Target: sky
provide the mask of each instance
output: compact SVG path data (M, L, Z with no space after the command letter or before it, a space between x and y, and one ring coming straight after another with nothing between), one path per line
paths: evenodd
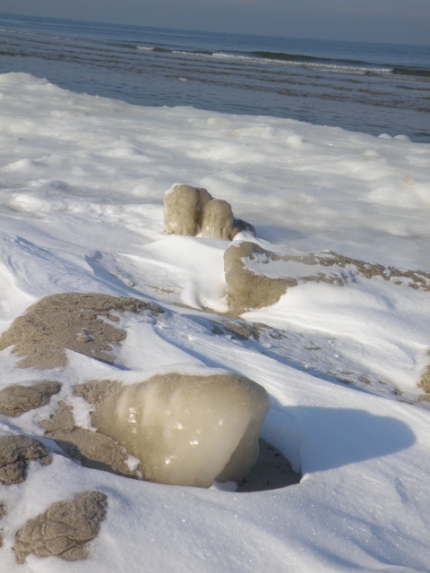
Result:
M120 0L36 0L0 0L0 12L36 16L126 24L218 32L241 33L320 39L417 44L430 44L430 0Z

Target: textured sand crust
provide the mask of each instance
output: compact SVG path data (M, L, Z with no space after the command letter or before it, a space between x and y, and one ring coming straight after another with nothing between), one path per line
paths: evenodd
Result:
M105 519L107 503L107 496L97 491L88 491L76 495L73 499L54 503L43 513L25 523L16 534L16 540L13 549L17 563L21 564L25 562L26 557L32 553L40 558L54 556L70 561L86 559L89 555L87 547L88 542L95 538L99 531L101 521Z
M40 381L29 386L17 385L10 386L5 388L0 391L0 415L11 417L18 417L27 411L47 405L50 401L51 396L57 394L61 388L61 383L54 381Z
M52 459L45 448L39 441L19 435L13 436L5 436L0 438L0 482L6 485L18 484L24 481L26 476L26 472L29 461L36 460L43 465L49 465Z
M174 234L195 236L201 231L202 237L227 240L232 240L240 231L247 231L256 236L254 226L240 219L235 219L230 204L223 200L213 199L206 189L193 187L183 184L176 184L164 194L164 231L169 234Z
M153 377L146 382L125 386L113 381L92 381L75 387L75 393L96 406L91 421L98 431L122 443L131 454L141 461L144 479L161 483L202 487L210 487L214 480L241 482L258 456L258 437L269 405L266 391L261 386L239 375L230 374L201 377L172 373Z
M60 402L58 409L48 420L44 420L38 423L45 431L45 437L52 439L59 445L68 457L80 461L83 466L114 473L127 477L139 478L138 468L131 470L126 462L129 454L124 447L111 438L102 434L81 428L76 426L73 415L72 407L64 402Z
M352 281L355 276L361 276L369 279L380 277L397 285L405 285L416 290L430 291L430 274L420 271L402 271L394 267L388 267L378 264L369 263L330 252L319 254L311 254L304 256L281 256L266 250L252 242L245 241L240 243L231 245L224 253L224 267L228 300L231 310L238 312L265 307L275 304L288 289L296 286L300 283L312 282L334 284L340 286ZM273 264L279 261L295 263L295 271L293 276L283 276L279 278L273 276ZM260 274L249 268L254 260L261 263L260 268L267 264L267 271ZM323 266L327 271L320 271L311 274L311 266Z
M108 295L73 293L64 293L45 297L27 309L25 314L15 319L8 330L0 338L0 350L13 345L13 352L19 356L26 356L16 364L21 368L34 367L42 370L67 365L66 348L107 362L113 362L112 345L119 345L126 337L126 332L112 324L119 321L115 313L133 312L138 314L148 311L155 313L164 312L156 305L128 297L120 298Z

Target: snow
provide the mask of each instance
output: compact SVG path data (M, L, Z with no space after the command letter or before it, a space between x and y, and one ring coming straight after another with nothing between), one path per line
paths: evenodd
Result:
M298 255L329 250L365 261L430 273L429 243L430 183L430 145L411 143L407 137L373 136L283 119L219 114L187 108L145 108L103 98L68 92L28 74L0 74L0 334L30 305L47 294L75 291L131 296L161 304L167 311L152 322L145 315L125 315L120 319L129 336L117 351L118 364L111 365L68 351L69 365L48 371L15 368L17 358L9 348L0 352L1 387L44 379L60 380L64 387L49 405L12 420L0 415L0 436L21 432L38 438L44 434L36 423L54 411L60 399L73 404L78 424L89 428L89 407L72 393L74 384L91 379L114 379L129 384L166 372L232 371L248 377L266 388L271 404L261 435L280 450L303 475L300 485L255 493L236 493L229 483L206 489L163 485L130 479L83 467L57 454L49 467L31 463L25 483L0 487L0 498L9 512L0 522L4 538L0 553L0 573L113 572L142 570L196 573L253 572L429 571L430 557L430 411L417 403L419 377L429 362L430 293L365 278L344 286L308 283L289 290L275 306L246 313L245 321L263 323L259 338L240 339L224 328L226 319L215 313L227 311L222 257L229 241L163 235L163 193L178 181L208 189L213 196L231 203L235 215L255 225L260 246L276 253ZM25 565L16 565L11 548L17 528L53 503L90 488L108 494L107 518L91 548L90 562L76 562L28 557Z

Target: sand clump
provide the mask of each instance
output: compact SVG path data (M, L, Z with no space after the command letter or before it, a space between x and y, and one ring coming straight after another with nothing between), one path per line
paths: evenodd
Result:
M214 481L242 481L258 457L258 437L269 405L267 393L261 386L242 376L231 374L204 376L194 376L173 373L164 375L157 375L144 382L126 386L114 381L92 381L75 387L75 393L96 406L92 418L92 424L101 433L113 438L126 447L129 452L141 461L141 469L144 479L161 483L202 487L210 487Z
M13 549L18 564L23 564L27 556L33 553L36 557L41 558L55 556L68 561L74 561L86 559L89 555L87 544L96 537L99 532L101 522L106 518L107 496L97 491L87 491L78 494L70 500L55 502L43 513L25 523L16 534L16 540Z
M354 281L355 277L360 276L369 279L380 277L399 286L404 285L417 290L430 291L430 274L422 271L403 271L394 267L389 267L379 264L370 263L344 256L334 252L311 254L302 256L288 255L282 256L264 249L255 243L247 241L231 244L224 254L224 268L227 287L227 298L231 310L240 313L246 310L261 308L275 304L288 289L307 282L324 283L341 286ZM314 266L314 272L310 272Z
M64 402L60 402L58 409L49 419L39 422L39 426L45 430L45 437L54 440L62 449L67 456L80 462L83 466L113 473L132 478L138 478L140 474L137 467L131 469L127 463L129 454L124 447L108 436L76 426L72 407Z
M119 320L117 313L130 312L140 314L146 311L156 314L164 311L157 305L126 297L121 298L109 295L80 293L62 293L45 297L27 309L25 314L15 319L9 328L0 338L0 351L12 345L14 354L25 357L18 361L17 365L22 368L33 367L40 369L49 369L67 365L66 348L109 363L114 362L113 345L119 345L126 337L126 331L115 326Z
M58 394L61 388L61 383L54 381L40 381L29 386L19 385L14 385L3 388L0 392L0 415L11 417L18 417L31 410L47 405L53 395Z
M52 459L45 448L39 441L20 435L4 436L0 438L0 482L6 485L11 485L20 483L25 480L28 463L33 460L37 460L41 465L49 465Z
M252 225L240 219L235 218L230 204L223 200L214 199L206 189L194 187L183 184L175 184L164 194L164 231L169 234L174 234L194 236L201 232L201 237L227 240L231 240L240 232L246 231L256 236L255 230Z

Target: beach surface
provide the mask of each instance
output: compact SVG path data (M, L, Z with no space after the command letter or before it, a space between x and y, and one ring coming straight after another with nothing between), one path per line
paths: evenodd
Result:
M0 482L0 572L64 573L132 571L230 573L256 572L427 571L430 560L430 410L422 378L430 362L430 260L428 256L430 199L430 145L411 142L407 136L370 135L280 118L215 113L186 107L142 107L106 98L74 93L25 73L0 74L0 334L13 340L0 351L0 389L44 381L60 383L40 405L16 417L0 413L0 438L20 434L40 441L52 457L49 465L30 460L23 482L10 485ZM76 385L93 380L112 380L127 386L171 371L195 377L234 372L264 386L271 404L260 436L284 456L302 477L299 484L258 491L237 491L235 484L214 484L210 489L158 484L108 472L73 461L42 429L63 401L73 408L75 426L91 432L90 405L73 391ZM142 313L126 307L99 317L111 347L91 352L66 343L62 364L43 366L15 353L17 343L10 333L13 321L45 296L73 292L134 298L146 305ZM16 533L26 521L44 513L50 505L88 491L100 492L107 505L86 561L28 555L24 564L17 564L13 550ZM176 182L205 188L215 197L229 202L236 216L254 225L257 238L244 231L230 241L192 236L166 235L163 230L163 195ZM264 254L242 261L248 272L275 280L296 280L273 305L232 312L224 270L224 252L242 241L254 242ZM125 461L133 473L135 459Z

